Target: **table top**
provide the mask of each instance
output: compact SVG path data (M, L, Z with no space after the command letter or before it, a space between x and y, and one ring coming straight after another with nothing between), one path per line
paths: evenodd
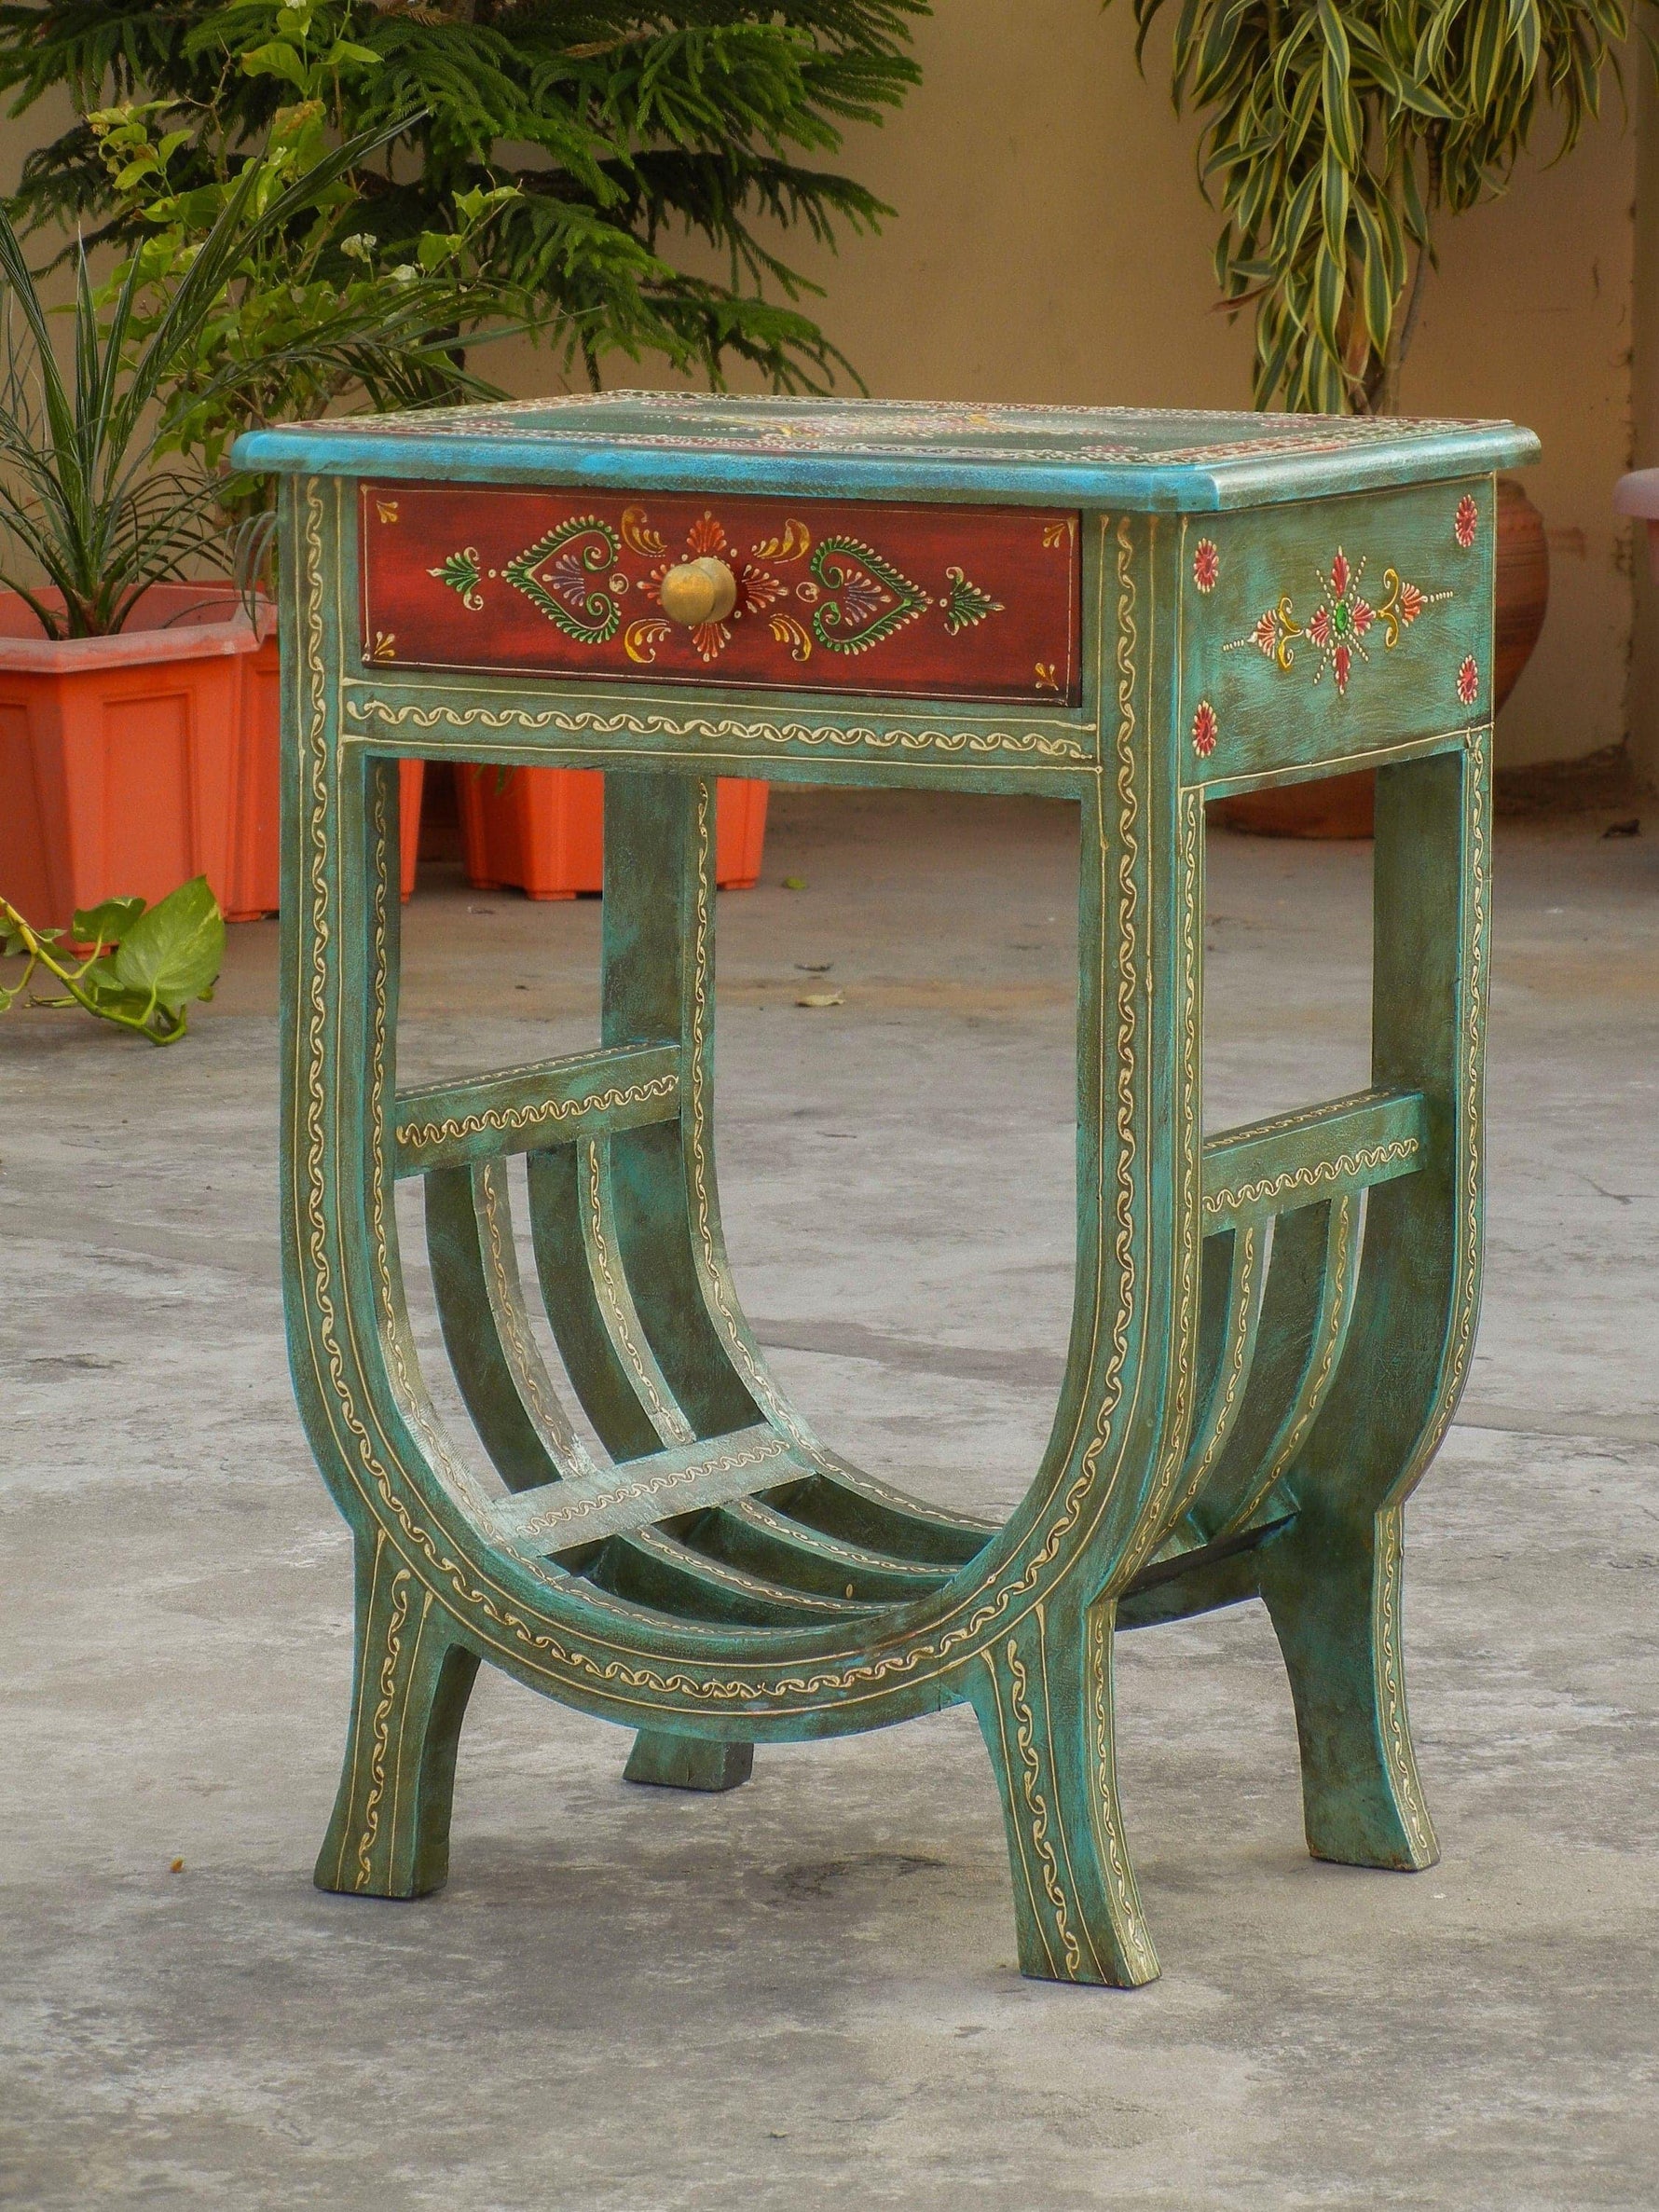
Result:
M237 441L232 461L246 471L461 482L520 483L848 497L895 497L1191 512L1268 504L1393 485L1476 475L1535 460L1539 445L1532 433L1509 422L882 401L620 391L420 412L338 419L252 432Z

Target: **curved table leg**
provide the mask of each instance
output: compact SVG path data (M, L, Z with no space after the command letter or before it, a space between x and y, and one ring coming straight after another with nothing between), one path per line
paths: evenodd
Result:
M1378 773L1375 890L1374 1081L1420 1089L1429 1106L1430 1147L1421 1172L1369 1192L1364 1259L1345 1358L1291 1477L1296 1519L1262 1555L1262 1587L1289 1672L1299 1728L1308 1844L1316 1856L1355 1864L1416 1869L1433 1863L1438 1849L1418 1774L1406 1711L1401 1637L1402 1508L1448 1425L1467 1370L1478 1303L1482 1190L1481 1092L1488 886L1488 733L1474 733L1468 749Z
M1306 1834L1311 1855L1341 1863L1414 1871L1436 1862L1439 1849L1419 1782L1406 1714L1402 1635L1402 1509L1397 1505L1376 1514L1304 1512L1292 1531L1263 1551L1261 1590L1279 1640L1293 1691L1301 1756Z
M1139 1986L1160 1971L1138 1894L1124 1833L1117 1786L1113 1685L1115 1605L1104 1600L1084 1613L1063 1600L1035 1606L975 1667L970 1692L1001 1794L1010 1859L1021 1972L1028 1977L1122 1986Z
M313 1879L322 1889L395 1899L424 1895L442 1886L447 1875L450 1814L459 1732L480 1657L453 1635L453 1619L377 1531L372 1540L357 1539L354 1684L343 1774Z

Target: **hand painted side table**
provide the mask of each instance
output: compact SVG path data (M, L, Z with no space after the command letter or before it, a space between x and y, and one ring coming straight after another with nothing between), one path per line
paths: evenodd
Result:
M631 1779L702 1790L743 1781L756 1743L869 1729L966 1700L982 1725L1007 1820L1022 1971L1060 1980L1136 1985L1158 1972L1120 1819L1114 1754L1115 1634L1260 1595L1281 1640L1298 1718L1309 1847L1330 1861L1414 1869L1436 1855L1407 1729L1401 1638L1402 1508L1449 1422L1470 1359L1478 1289L1495 472L1536 451L1514 426L618 394L256 433L236 461L284 474L283 1230L292 1368L314 1454L356 1540L356 1664L345 1773L315 1878L326 1889L407 1898L444 1881L458 1735L479 1661L635 1733ZM772 1377L733 1288L712 1169L715 777L1051 794L1081 809L1076 1281L1068 1360L1049 1443L1021 1508L1001 1527L936 1509L860 1472L817 1438ZM607 771L602 1044L593 1051L409 1090L396 1087L398 758L584 766ZM1205 799L1366 764L1378 766L1372 1086L1252 1125L1205 1133L1200 1039ZM411 1345L391 1198L396 1177L419 1177L444 1340L494 1479L473 1473L435 1417ZM510 1154L523 1153L539 1295L604 1457L583 1447L535 1346L511 1221Z

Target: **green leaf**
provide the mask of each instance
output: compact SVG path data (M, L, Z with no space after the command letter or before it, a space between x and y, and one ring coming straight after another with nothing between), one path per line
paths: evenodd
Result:
M1309 171L1301 183L1293 198L1281 213L1280 227L1275 234L1272 244L1273 254L1282 262L1289 263L1299 250L1308 227L1320 180L1319 172Z
M1507 0L1482 0L1471 52L1470 70L1470 103L1477 113L1490 108L1504 54Z
M76 942L86 944L99 942L111 947L117 945L145 909L146 901L141 897L109 899L91 909L75 911L70 937Z
M1331 254L1328 244L1322 240L1317 257L1313 303L1314 328L1320 341L1334 361L1339 357L1339 318L1346 287L1343 262Z
M1366 332L1373 352L1380 360L1387 352L1396 292L1383 232L1374 213L1362 198L1355 198L1354 210L1364 243L1361 295Z
M1317 0L1317 15L1325 48L1323 74L1323 98L1327 131L1338 159L1350 170L1357 164L1360 149L1350 94L1351 53L1348 37L1334 0Z
M141 1024L153 1009L148 991L120 983L109 960L100 960L80 980L80 988L90 1004L90 1010L106 1019L124 1021L130 1024ZM74 999L60 1002L73 1005Z
M1348 171L1337 157L1335 147L1327 144L1322 177L1322 218L1325 251L1339 263L1345 255L1351 182Z
M158 1005L175 1011L191 999L208 996L225 958L226 930L222 914L205 877L199 876L180 886L140 917L121 943L113 962L113 975L125 988L151 996Z
M1399 100L1401 104L1417 114L1433 120L1451 122L1456 120L1457 111L1424 83L1402 74L1399 78Z
M251 76L274 76L293 84L303 93L308 89L308 76L303 59L293 47L281 40L272 40L243 52L239 61L243 73Z

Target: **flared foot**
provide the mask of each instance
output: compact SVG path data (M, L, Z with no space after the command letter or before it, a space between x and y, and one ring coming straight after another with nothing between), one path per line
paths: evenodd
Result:
M454 1773L460 1725L479 1662L477 1655L453 1640L451 1617L378 1533L371 1546L359 1545L355 1692L343 1771L333 1816L313 1877L320 1889L398 1899L423 1895L442 1886L446 1877Z
M1040 1603L986 1654L974 1670L971 1693L1001 1793L1011 1863L1021 1972L1031 1978L1121 1986L1144 1985L1159 1972L1124 1838L1116 1779L1113 1697L1114 1607L1100 1603L1086 1613Z
M647 1730L638 1732L623 1774L625 1780L633 1783L691 1791L720 1793L738 1786L751 1779L754 1745L747 1742L721 1742L666 1732Z
M1261 1587L1282 1652L1293 1693L1300 1744L1307 1842L1311 1854L1325 1861L1372 1867L1418 1871L1437 1862L1438 1848L1417 1771L1405 1701L1402 1630L1402 1512L1395 1506L1375 1516L1351 1518L1309 1514L1263 1551Z

